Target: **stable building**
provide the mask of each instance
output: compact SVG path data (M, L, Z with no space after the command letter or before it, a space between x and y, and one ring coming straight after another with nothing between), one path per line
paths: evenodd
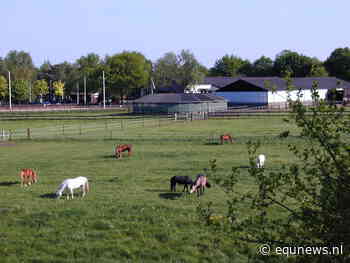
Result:
M288 96L287 88L287 84L284 79L277 77L239 77L235 78L223 77L212 77L208 78L205 78L204 83L217 88L214 94L223 97L228 101L229 105L277 105L286 104ZM296 99L299 88L303 96L301 99L306 105L312 101L311 92L311 88L315 80L318 84L318 91L321 99L336 101L340 103L349 101L350 87L350 83L333 77L313 77L308 78L292 78L292 85L296 88L290 92L291 99Z
M134 101L132 105L134 113L205 113L212 112L223 111L227 110L227 100L224 98L216 95L210 94L202 94L180 93L163 93L157 94L149 95L142 97Z

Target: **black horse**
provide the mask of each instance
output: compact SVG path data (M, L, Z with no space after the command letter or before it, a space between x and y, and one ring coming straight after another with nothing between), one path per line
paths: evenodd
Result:
M191 178L187 176L173 176L170 180L170 184L171 192L176 192L176 183L185 185L184 186L183 192L184 191L186 190L188 193L188 186L192 186L193 182Z

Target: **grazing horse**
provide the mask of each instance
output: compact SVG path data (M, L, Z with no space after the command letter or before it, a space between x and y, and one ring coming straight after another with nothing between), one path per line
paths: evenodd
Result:
M183 192L186 190L188 193L188 188L189 184L191 187L193 184L193 182L191 178L187 176L172 176L170 180L170 184L171 192L176 192L176 184L182 184L184 185Z
M264 166L265 160L266 158L264 154L260 154L257 158L256 163L257 168L263 168Z
M211 186L209 182L208 181L206 176L202 174L198 174L196 179L193 185L192 185L190 193L197 192L197 196L204 194L204 188L206 187L210 188Z
M232 138L230 134L223 134L225 135L221 135L220 138L221 144L224 144L224 141L230 141L231 145L233 142Z
M27 169L22 169L19 175L21 179L21 186L28 186L37 182L37 176L36 172L31 169L25 168Z
M117 145L115 149L115 155L117 159L122 157L122 152L128 151L128 156L131 156L132 152L132 145L130 144L120 144L122 145Z
M85 177L78 177L71 179L67 179L62 182L56 192L56 197L59 198L61 197L65 189L68 189L70 193L72 199L74 198L73 189L79 188L79 186L82 190L82 196L83 198L88 191L89 193L89 186L88 179ZM69 199L69 194L68 192L67 199L68 201Z

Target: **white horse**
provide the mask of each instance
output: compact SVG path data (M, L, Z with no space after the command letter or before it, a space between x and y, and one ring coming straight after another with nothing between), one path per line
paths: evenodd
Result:
M257 168L263 168L264 166L265 160L266 158L264 154L260 154L257 158L256 162Z
M77 178L68 179L64 180L60 185L56 193L57 199L58 197L59 199L66 188L69 190L72 200L74 197L73 193L73 189L75 189L81 187L82 191L82 197L86 196L85 195L89 190L89 186L88 179L85 177L75 177ZM67 198L69 201L69 194L68 192Z

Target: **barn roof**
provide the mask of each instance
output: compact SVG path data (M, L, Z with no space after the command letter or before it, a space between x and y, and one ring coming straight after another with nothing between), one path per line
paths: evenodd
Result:
M181 93L162 93L158 94L148 95L135 100L134 99L134 103L147 103L162 104L160 103L169 104L189 104L194 103L215 102L225 102L226 100L222 97L211 94L201 94Z
M274 87L278 90L286 90L287 87L286 82L283 78L275 77L209 77L204 79L204 84L209 84L214 85L218 87L223 88L234 83L238 81L244 81L262 89L266 89L266 84L268 83L270 87ZM317 81L319 86L318 89L331 89L335 88L350 89L350 83L334 77L306 77L304 78L292 78L292 84L297 88L306 89L310 89L314 81Z

